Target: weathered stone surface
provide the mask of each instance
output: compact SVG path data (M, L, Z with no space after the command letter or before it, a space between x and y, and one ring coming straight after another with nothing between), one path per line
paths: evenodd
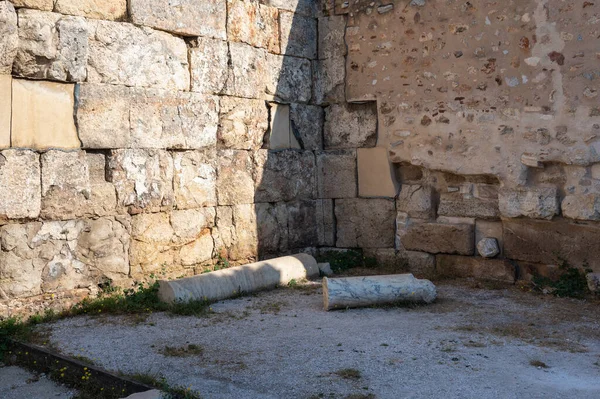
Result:
M173 159L167 151L160 150L122 149L111 151L108 160L108 180L113 183L116 189L119 206L128 207L130 213L137 213L141 211L154 211L171 208L174 202L173 187Z
M357 197L357 177L356 154L356 150L334 150L334 151L317 152L317 174L318 194L319 198L353 198Z
M130 252L132 277L137 278L146 277L150 274L159 272L168 273L181 273L183 269L209 262L212 258L214 246L211 230L215 223L216 212L215 208L202 208L204 209L174 211L170 213L140 214L132 218L131 248Z
M313 77L314 83L313 102L319 105L324 105L341 103L345 101L345 94L344 90L345 82L345 57L341 56L328 58L321 60L313 61Z
M173 184L176 208L180 209L191 209L203 207L211 207L217 205L216 187L216 154L214 150L203 151L196 151L178 152L173 154L174 170L174 179Z
M597 295L600 294L600 273L588 273L586 277L587 277L588 287L591 292Z
M334 201L330 199L318 199L316 206L317 231L318 239L318 246L335 246L336 226L334 210Z
M311 72L311 65L310 61L302 58L285 56L273 54L267 54L267 67L268 69L266 90L268 94L273 96L276 100L284 102L290 102L307 103L311 98L312 83Z
M324 145L325 149L351 148L364 147L371 147L375 146L377 137L377 114L374 106L370 104L352 105L333 105L325 109Z
M19 47L14 63L14 70L15 74L29 78L79 82L87 80L87 63L89 51L89 45L88 40L89 28L85 19L78 17L66 17L60 14L26 9L19 9Z
M394 169L388 158L388 151L382 147L375 147L373 148L357 148L357 154L358 176L358 194L362 197L387 197L391 198L396 197L400 188L396 178Z
M14 59L16 55L19 42L18 25L17 14L11 2L7 1L0 1L0 75L11 74Z
M434 191L430 186L414 185L402 185L401 190L396 203L397 210L407 214L411 217L423 219L429 219L435 217L434 198Z
M256 202L273 202L306 199L314 199L316 195L316 171L315 158L313 152L288 150L276 152L265 150L258 150L254 156L256 174L255 193Z
M253 160L251 155L248 151L234 150L219 150L217 156L217 196L219 205L227 205L250 204L254 203L254 189L255 185L253 176L254 172Z
M197 92L216 94L220 93L224 90L228 75L228 54L229 48L228 43L222 40L200 37L196 41L196 45L190 49L191 79L191 90Z
M142 25L186 36L202 36L222 39L226 39L226 28L227 12L225 0L186 0L174 2L167 0L130 0L129 9L132 22L138 25Z
M347 53L347 47L344 39L346 28L346 18L343 16L330 16L328 17L323 17L318 19L318 29L319 35L318 44L318 58L320 59L344 57Z
M315 16L318 12L319 2L311 0L260 0L261 4L266 4L280 9L289 11L308 16Z
M11 129L12 107L12 79L11 75L0 75L0 97L2 100L0 103L0 149L9 148L11 144Z
M280 53L279 16L279 12L277 8L271 7L253 1L233 0L227 0L228 13L227 16L227 25L228 39L232 41L245 43L255 47L267 49L270 53Z
M471 195L465 195L459 192L454 193L442 193L440 196L440 201L438 209L438 214L444 216L469 217L495 219L500 216L497 195L495 199L482 199L476 198Z
M558 193L556 188L552 188L510 189L501 190L499 194L499 204L501 215L505 217L513 218L523 216L538 219L551 219L559 213Z
M265 142L265 148L272 150L281 150L295 148L299 149L299 145L291 133L290 109L289 105L279 104L271 104L269 108L270 118L270 125L269 134Z
M281 37L281 54L289 56L301 57L311 59L317 58L317 22L315 18L302 16L290 12L280 11Z
M466 224L415 223L409 220L405 223L399 216L398 221L398 239L403 248L407 250L427 252L437 254L441 253L450 254L473 255L475 246L474 239L474 226Z
M58 222L15 224L3 226L0 233L3 252L0 255L0 288L10 297L22 297L95 286L106 278L119 281L129 276L129 261L128 256L129 242L128 223L111 218L102 218L95 220L77 220Z
M504 254L506 258L546 264L559 264L566 259L571 266L582 267L587 263L595 272L600 272L600 254L597 243L600 232L600 227L594 224L574 223L563 220L556 220L552 222L528 220L512 220L508 219L503 221L504 227Z
M108 20L124 20L127 16L127 0L55 0L54 10L59 13L73 15L83 16L88 18Z
M479 243L482 240L486 238L491 238L495 239L498 244L499 249L501 254L503 250L503 227L502 222L498 221L493 221L481 220L477 219L475 223L475 242Z
M284 203L260 203L255 205L257 228L257 233L259 249L261 255L266 254L278 254L285 253L288 249L288 206Z
M487 237L480 240L477 244L477 249L479 254L484 258L493 258L500 254L500 250L498 242L495 238L491 238Z
M302 104L292 103L290 107L291 128L294 135L299 143L302 149L317 151L323 149L323 135L324 111L322 107Z
M444 277L461 278L472 277L477 279L499 281L509 283L514 283L516 279L516 272L514 267L510 262L503 260L486 259L474 257L469 257L445 255L436 255L436 270L440 276Z
M289 240L289 245L290 249L317 246L319 245L319 225L324 222L317 217L322 215L322 210L319 214L317 207L321 205L319 201L314 201L306 200L304 201L295 201L287 204Z
M12 147L18 147L40 149L55 148L72 149L80 147L80 142L78 138L73 115L74 109L74 86L69 84L61 84L49 82L12 79Z
M11 0L15 7L24 7L28 8L41 10L46 11L52 11L54 4L54 0Z
M244 150L256 150L262 147L264 137L269 127L269 112L264 101L259 100L245 99L224 96L220 98L220 113L218 133L218 144L219 148L237 149Z
M190 78L187 47L183 39L176 37L164 32L157 31L147 28L139 28L130 24L105 21L89 21L89 41L88 82L95 83L107 83L138 87L150 87L181 90L190 90Z
M267 79L267 64L266 53L264 49L257 48L241 43L229 42L230 60L230 67L228 71L224 93L232 96L250 98L263 98L266 89Z
M384 199L341 199L335 201L335 213L337 224L337 239L336 246L343 248L392 248L394 245L394 230L395 206L393 201Z
M259 245L258 240L257 216L253 204L243 204L232 206L219 206L217 209L217 226L213 231L213 235L216 251L222 256L236 263L246 263L257 258Z
M600 195L589 193L591 194L577 195L568 195L562 202L562 211L564 216L568 218L580 220L600 220Z
M40 171L39 155L35 152L24 150L13 150L2 151L0 157L0 189L0 222L9 219L14 219L37 218L40 212L41 200Z

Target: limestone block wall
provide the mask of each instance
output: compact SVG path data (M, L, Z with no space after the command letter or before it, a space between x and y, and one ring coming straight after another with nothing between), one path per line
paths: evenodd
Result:
M176 2L164 0L0 0L0 316L37 311L49 306L65 306L96 293L103 284L128 285L154 276L179 277L210 271L220 259L227 259L232 265L283 254L306 251L335 244L333 199L319 194L339 185L334 174L323 184L323 133L326 97L342 87L319 43L320 4L311 0L187 0ZM367 135L374 131L374 114L364 128ZM338 114L339 123L349 123L347 114Z
M337 247L361 247L382 260L405 259L413 271L479 277L513 281L517 278L530 278L534 273L553 276L562 262L600 272L600 259L595 242L600 235L600 66L600 2L549 0L466 1L458 0L393 0L389 1L333 0L324 4L329 16L319 20L319 32L330 40L319 49L320 61L325 64L337 58L345 58L345 68L323 80L329 90L323 98L331 104L325 111L324 153L317 156L317 166L328 170L321 178L345 182L338 187L324 184L320 195L334 199ZM346 45L332 48L342 35ZM343 124L352 119L352 129ZM325 48L329 57L321 60Z

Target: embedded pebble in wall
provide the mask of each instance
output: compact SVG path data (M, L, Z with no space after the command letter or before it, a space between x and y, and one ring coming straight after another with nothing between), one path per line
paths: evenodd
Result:
M377 10L379 14L383 14L391 11L394 9L394 5L392 4L388 4L386 5L382 5L377 8Z
M496 238L491 238L487 237L479 241L477 245L477 249L479 254L484 258L493 258L500 254L500 249Z

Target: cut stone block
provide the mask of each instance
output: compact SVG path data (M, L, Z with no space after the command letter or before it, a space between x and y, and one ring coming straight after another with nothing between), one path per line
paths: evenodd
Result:
M42 175L42 200L43 216L50 219L61 218L67 219L82 216L81 210L74 209L85 204L86 199L91 197L90 175L85 151L67 152L52 150L41 155ZM68 205L70 212L60 208Z
M323 135L324 111L322 107L302 104L293 103L290 107L291 127L293 134L303 149L317 151L323 149Z
M224 90L228 75L228 55L229 49L227 41L202 37L198 37L196 42L196 46L190 49L191 79L191 90L195 92L218 94Z
M312 0L260 0L261 3L284 10L290 11L301 15L310 16L316 16L319 11L319 2Z
M74 85L39 81L33 81L13 79L12 86L12 147L40 149L56 148L69 149L80 148L80 143L75 126L74 115Z
M335 246L336 225L334 213L334 201L330 199L317 199L316 210L318 245L321 246Z
M35 152L24 150L6 150L1 152L0 159L0 187L3 187L0 191L0 222L10 219L38 218L40 212L41 200L40 169L39 155Z
M386 148L378 147L373 148L357 148L358 179L358 192L360 197L388 197L392 198L396 197L400 188L395 177L393 167L388 158L388 152Z
M219 205L227 205L250 204L254 203L254 189L255 185L253 177L254 171L253 161L251 155L248 151L232 150L219 150L217 156L217 196ZM267 201L258 201L262 203Z
M514 218L522 216L537 219L550 219L559 214L559 210L558 193L556 187L549 187L545 188L529 188L505 189L500 191L499 196L499 206L502 217Z
M285 56L273 54L267 54L267 65L268 71L266 85L266 92L276 100L282 102L287 102L306 103L311 99L312 93L312 85L311 64L309 60L301 58Z
M441 277L463 278L472 277L477 279L499 281L513 284L516 280L516 272L515 268L509 261L490 259L486 259L475 257L469 257L445 255L436 255L436 270Z
M562 202L561 208L564 216L571 219L582 220L593 220L595 221L600 220L600 195L591 193L590 194L578 195L568 195Z
M225 96L220 98L220 116L218 132L218 142L219 148L246 150L257 150L262 147L265 135L269 127L269 111L264 101L260 100L246 99Z
M331 16L327 17L322 17L318 19L319 44L318 59L337 58L346 56L347 52L347 47L345 42L346 20L345 16Z
M356 154L356 150L334 150L334 151L317 152L317 176L318 192L319 198L353 198L357 197L357 177Z
M345 102L345 79L346 69L345 65L346 59L344 56L336 56L321 60L313 61L313 77L314 81L313 94L313 100L315 104L322 105L336 104Z
M2 99L0 102L0 149L10 148L11 143L11 126L12 104L12 79L11 75L0 75L0 99Z
M333 105L325 109L324 145L325 149L336 149L366 147L374 147L377 139L377 118L376 109L372 104L348 105Z
M227 27L228 39L232 41L245 43L255 47L267 49L270 53L280 53L279 16L279 12L277 8L264 5L253 1L231 0L227 0Z
M62 14L83 16L87 18L107 20L124 20L127 16L127 0L55 0L55 11Z
M318 237L319 224L323 221L318 219L317 205L321 204L316 201L296 201L287 204L289 239L289 248L294 249L315 246L319 246ZM320 214L322 215L322 210Z
M255 205L258 239L259 249L261 255L270 254L284 253L288 251L288 206L284 203L260 203Z
M224 94L238 97L251 98L264 98L267 81L267 64L266 53L264 49L257 48L241 43L229 42L230 56L230 66L228 72Z
M174 202L173 187L173 161L171 155L165 150L125 149L112 150L108 159L108 180L113 183L116 188L119 206L127 207L132 214L144 211L152 212L171 208Z
M316 167L314 153L307 151L301 151L289 150L274 152L266 150L259 150L254 155L256 176L255 191L256 202L272 202L287 201L316 198Z
M89 49L89 28L86 20L80 17L72 17L59 14L27 9L19 9L19 46L14 65L14 74L21 76L37 79L44 79L74 82L81 82L86 80Z
M257 258L259 245L258 238L258 233L257 218L254 204L241 204L243 205L225 206L219 206L217 209L217 217L216 228L213 229L213 235L216 251L222 256L237 263L244 262Z
M8 1L0 1L0 75L10 75L12 71L14 58L16 56L19 43L18 24L17 14L13 5Z
M500 256L503 251L503 226L502 222L498 221L499 222L482 220L477 219L475 226L475 242L479 243L482 239L487 238L493 238L497 241L500 251Z
M316 18L301 16L291 12L280 11L281 37L281 54L289 56L301 57L311 59L317 58L317 23Z
M545 264L561 264L565 259L571 266L582 267L586 264L596 272L600 272L600 251L597 245L598 238L600 234L600 227L594 224L573 223L566 220L546 221L538 221L522 219L518 220L511 219L503 221L504 227L504 255L508 258L512 259Z
M22 7L46 11L52 11L54 6L54 0L11 0L15 7Z
M226 39L226 30L227 12L225 0L186 0L174 2L169 0L130 0L129 11L133 23L185 36L199 36Z
M395 205L393 201L384 199L340 199L335 201L335 213L337 224L337 239L336 246L342 248L394 248L394 241Z
M217 206L216 185L216 154L212 149L204 152L198 151L177 152L173 154L174 170L174 190L175 202L178 209L190 209Z
M438 209L438 214L444 216L469 217L493 219L499 218L500 214L498 207L498 199L486 200L475 198L471 195L465 195L458 192L456 193L442 193L440 197L440 203Z
M289 149L293 148L292 144L290 114L290 108L288 105L278 104L271 104L270 108L271 120L270 132L268 144L268 148L272 150L276 150ZM295 148L300 147L294 137Z
M105 21L89 21L89 34L88 83L106 83L123 85L135 87L150 87L180 90L190 90L190 77L188 61L188 50L184 40L167 33L153 30L148 28L140 28L130 24Z
M443 253L448 254L473 255L475 246L474 239L474 226L465 224L454 225L450 224L428 223L413 223L409 222L405 224L399 223L398 232L399 241L404 249L414 251L426 252L436 254Z
M423 219L429 219L435 217L434 196L434 191L432 187L419 185L405 185L407 184L401 186L401 190L396 203L397 209L398 211L406 213L411 217Z

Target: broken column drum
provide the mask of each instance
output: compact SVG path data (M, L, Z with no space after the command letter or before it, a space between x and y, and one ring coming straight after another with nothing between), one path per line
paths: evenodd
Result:
M315 277L319 275L319 269L316 261L311 255L305 254L293 255L231 268L184 279L169 281L159 281L159 296L161 300L169 303L178 302L186 302L194 300L216 301L275 287L279 285L287 285L291 280Z
M437 297L436 287L431 281L417 279L411 274L396 275L341 278L328 279L326 276L323 280L324 309L328 310L350 308L407 302L412 303L432 303Z

